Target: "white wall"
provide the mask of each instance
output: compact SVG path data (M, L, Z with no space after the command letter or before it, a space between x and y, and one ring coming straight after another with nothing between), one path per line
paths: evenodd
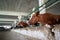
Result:
M7 15L18 16L19 20L21 19L21 15L27 15L28 13L21 12L17 12L9 11L0 11L0 15ZM7 21L5 20L9 21L13 21L15 19L5 19L1 18L3 19L0 18L0 20L1 20L5 21L3 20Z
M11 15L18 16L23 15L27 15L27 13L23 12L19 12L7 11L0 11L0 15Z
M40 6L49 0L39 0L39 6ZM46 12L46 9L42 9L44 10L40 11L40 15L41 14ZM46 6L44 5L43 7L39 8L39 10L40 10Z
M51 7L46 10L46 12L58 15L60 15L60 2Z

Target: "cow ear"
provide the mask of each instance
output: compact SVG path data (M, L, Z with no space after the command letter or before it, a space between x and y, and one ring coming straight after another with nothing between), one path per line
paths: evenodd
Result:
M38 13L39 13L39 11L35 12Z
M39 15L39 11L37 11L36 14L36 16Z

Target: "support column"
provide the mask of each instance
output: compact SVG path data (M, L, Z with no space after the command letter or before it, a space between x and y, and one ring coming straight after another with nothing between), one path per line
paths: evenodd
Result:
M21 16L22 15L18 16L19 22L21 21Z
M40 12L40 14L46 13L46 9L44 7L46 6L44 4L44 6L38 9L41 10L43 7L44 9L41 11ZM41 0L39 0L39 6L40 6L46 2L47 1Z

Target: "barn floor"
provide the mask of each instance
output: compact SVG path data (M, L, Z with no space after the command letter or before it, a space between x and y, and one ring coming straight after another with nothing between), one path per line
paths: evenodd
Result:
M12 31L4 31L0 32L0 40L41 40L39 39L34 38L24 35L23 35L19 33Z
M29 27L17 29L13 29L10 31L1 31L0 34L0 40L60 40L60 25L56 25L53 29L52 31L54 32L54 37L52 34L50 30L48 30L50 29L44 26L40 27Z
M60 25L56 25L53 29L52 31L54 32L54 37L52 34L50 29L44 26L40 27L29 27L18 29L13 29L12 31L25 35L38 39L45 40L60 40Z

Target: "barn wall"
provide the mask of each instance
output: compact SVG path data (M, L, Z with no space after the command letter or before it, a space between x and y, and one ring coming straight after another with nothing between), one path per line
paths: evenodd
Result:
M57 14L55 15L60 15L60 2L55 5L51 7L46 10L48 13Z
M29 13L32 9L33 7L37 7L38 5L38 0L0 0L0 10L5 11L10 11L23 12L28 12Z

